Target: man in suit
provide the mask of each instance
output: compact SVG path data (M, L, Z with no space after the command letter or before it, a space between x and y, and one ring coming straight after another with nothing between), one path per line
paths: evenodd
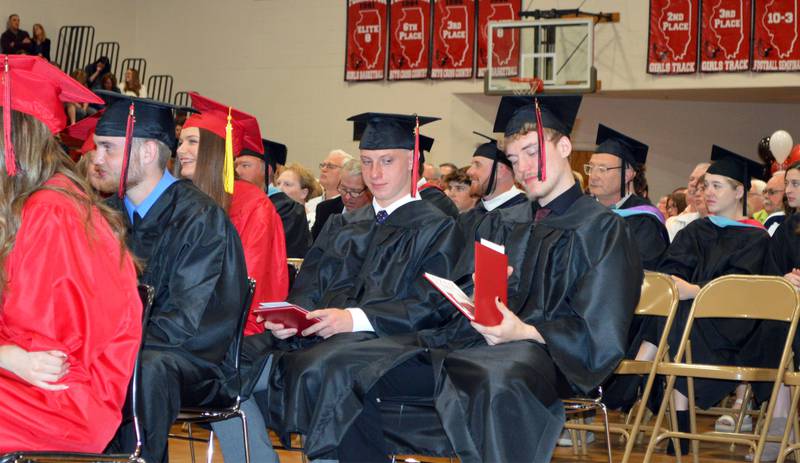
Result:
M327 220L331 215L340 213L351 212L368 204L372 201L372 194L366 186L363 180L360 160L356 159L350 159L343 164L341 171L341 177L337 190L340 195L335 198L321 202L317 207L316 212L316 220L312 230L312 235L315 240L323 228Z

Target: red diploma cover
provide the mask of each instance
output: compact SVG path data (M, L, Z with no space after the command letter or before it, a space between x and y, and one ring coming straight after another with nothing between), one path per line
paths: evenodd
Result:
M298 334L320 321L319 319L315 318L309 320L305 318L309 311L303 308L288 302L272 302L268 303L261 303L258 308L253 311L265 320L275 324L281 324L286 328L294 328L298 330Z

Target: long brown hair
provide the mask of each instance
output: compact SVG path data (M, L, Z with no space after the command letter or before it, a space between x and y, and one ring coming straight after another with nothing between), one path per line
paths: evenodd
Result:
M33 37L32 38L36 43L40 43L44 42L47 38L46 33L42 25L38 23L37 23L33 25L32 32ZM42 31L41 32L41 41L39 41L37 36L36 35L37 28Z
M125 87L125 90L133 92L136 96L140 96L141 84L138 69L130 68L125 71L127 72L130 71L132 76L130 83L126 79L124 83Z
M5 287L6 279L4 264L14 246L16 235L21 225L21 217L24 204L36 191L47 190L56 191L68 196L84 209L86 218L85 230L90 239L92 232L92 209L97 210L110 226L120 245L121 259L120 266L128 254L125 242L125 227L120 213L107 206L94 192L86 180L73 171L73 163L63 151L47 127L33 116L12 110L11 115L12 138L19 167L16 177L8 177L4 157L0 155L0 291ZM56 174L61 174L70 180L79 192L44 184ZM2 123L0 125L0 153L5 152Z
M231 195L224 191L223 173L225 144L225 140L212 132L199 127L200 139L197 156L195 172L192 181L194 185L209 196L227 212L229 208L231 199Z

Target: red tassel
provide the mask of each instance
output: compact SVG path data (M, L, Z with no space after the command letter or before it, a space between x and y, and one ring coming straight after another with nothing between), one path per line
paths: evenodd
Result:
M540 182L546 180L546 156L544 136L540 106L537 99L534 100L537 126L538 148L538 172L537 177Z
M129 108L129 113L126 124L126 132L124 145L123 160L118 191L118 196L121 200L124 197L130 159L130 153L133 135L134 126L135 124L134 105L132 102Z
M15 152L11 136L11 87L8 56L4 56L4 84L3 107L3 123L4 135L5 157L5 163L7 174L12 177L17 173Z
M417 194L417 185L419 178L419 160L420 156L419 135L419 120L417 115L414 136L415 134L415 143L413 156L412 171L411 193L411 197L415 198Z

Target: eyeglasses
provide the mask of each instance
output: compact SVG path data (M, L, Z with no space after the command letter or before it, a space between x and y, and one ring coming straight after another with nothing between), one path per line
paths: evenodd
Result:
M593 166L589 164L584 164L584 172L586 175L590 175L594 172L597 174L602 175L606 174L609 170L620 169L623 167L621 166L614 167L598 166Z
M346 189L338 185L337 190L342 196L346 195L352 198L357 198L361 196L367 189L366 187L360 190L352 190Z
M766 189L764 191L763 189L763 194L768 195L783 194L784 192L784 190Z
M319 168L322 169L327 169L331 170L341 168L341 165L339 165L332 163L327 162L323 162L319 164Z

